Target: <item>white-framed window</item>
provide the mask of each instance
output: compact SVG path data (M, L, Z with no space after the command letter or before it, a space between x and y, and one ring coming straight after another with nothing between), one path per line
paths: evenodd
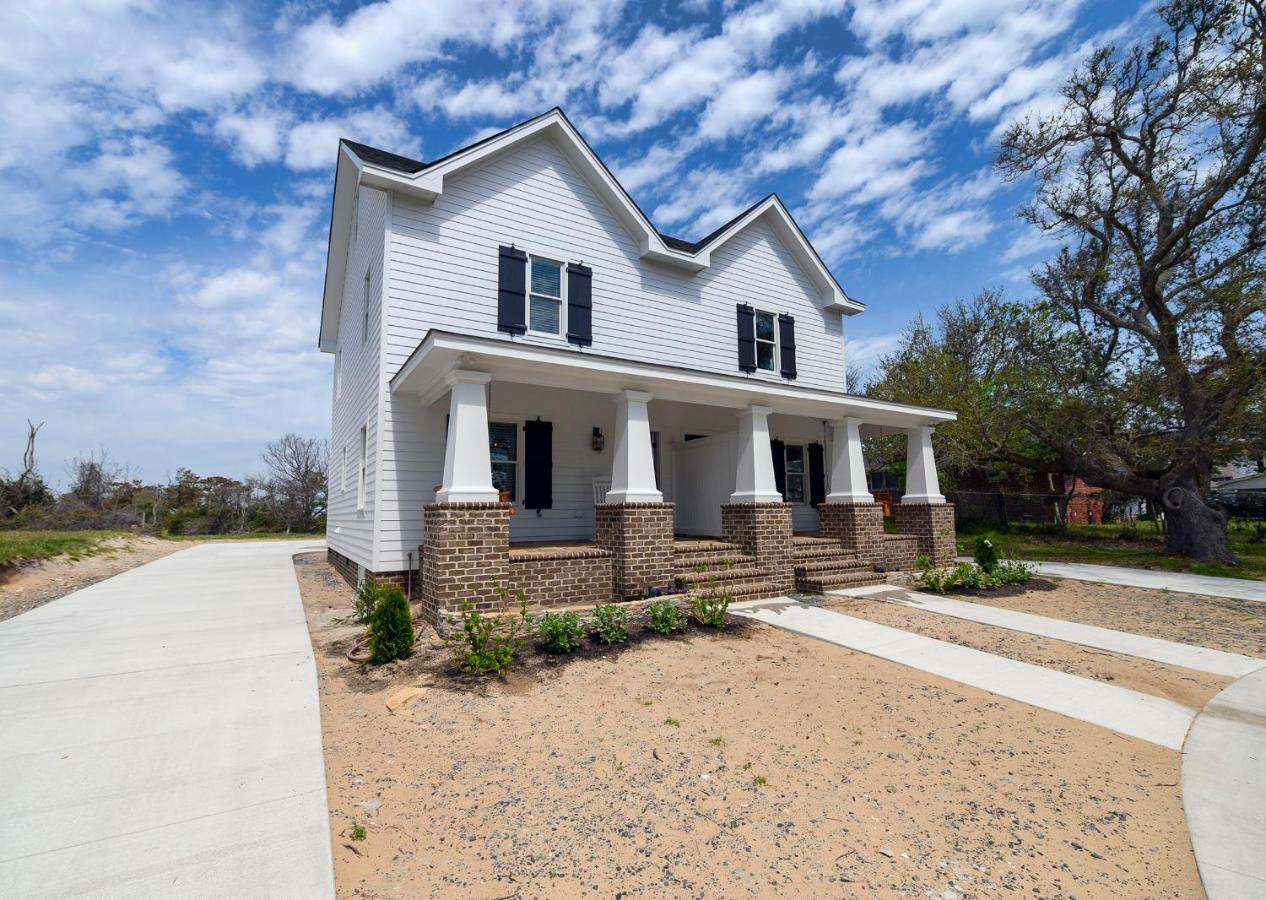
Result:
M348 448L345 443L342 448L340 479L340 487L341 493L345 494L348 489Z
M804 446L798 445L785 445L784 450L785 488L785 498L787 503L798 503L802 504L806 502L806 452Z
M371 272L367 270L364 278L363 289L362 333L362 344L366 344L369 331L370 309L371 281Z
M563 263L530 255L528 260L527 309L528 331L556 335L564 333L564 291Z
M775 313L756 311L754 315L755 321L755 340L756 364L758 369L772 372L777 370L777 322Z
M362 426L360 430L360 444L359 465L357 487L357 509L362 512L365 508L367 481L367 426Z
M509 491L508 500L513 503L518 501L518 424L511 422L489 422L489 445L492 473L492 485L499 491Z

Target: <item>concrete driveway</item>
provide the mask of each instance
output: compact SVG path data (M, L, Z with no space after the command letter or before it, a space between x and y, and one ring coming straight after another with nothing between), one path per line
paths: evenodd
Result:
M280 541L205 544L181 551L0 623L0 894L18 897L333 897L333 882L315 665L290 557L323 546L319 543Z

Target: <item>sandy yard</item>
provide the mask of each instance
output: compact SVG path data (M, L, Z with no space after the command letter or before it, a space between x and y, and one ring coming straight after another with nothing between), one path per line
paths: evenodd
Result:
M351 593L320 555L306 555L296 565L317 656L336 879L340 897L626 897L845 896L971 897L1018 893L1034 896L1199 897L1201 890L1181 809L1177 753L867 656L752 623L737 623L723 634L698 632L560 663L533 653L508 681L472 684L453 677L448 657L429 631L413 660L366 673L343 656L360 629L344 624ZM418 699L390 714L384 701L410 685L423 689ZM354 823L367 830L364 841L351 840Z
M168 541L145 535L113 538L102 543L102 550L94 555L75 560L63 556L10 568L0 567L0 622L54 600L74 591L191 546L191 542Z
M959 599L1159 638L1254 656L1266 657L1266 603L1147 589L1097 584L1073 580L1037 579L1024 589L1017 588L977 594L951 594Z

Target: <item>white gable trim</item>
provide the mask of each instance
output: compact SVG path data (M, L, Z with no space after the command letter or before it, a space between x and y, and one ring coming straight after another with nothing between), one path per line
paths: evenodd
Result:
M620 221L639 241L641 258L699 273L711 266L711 253L756 221L765 217L818 289L822 307L850 315L863 311L865 306L847 296L777 196L772 194L693 253L675 249L666 244L653 225L564 115L557 108L411 174L377 165L359 158L346 144L340 144L326 281L320 347L332 352L339 314L330 301L341 290L345 251L349 221L356 185L362 184L390 191L397 191L430 203L443 193L446 178L498 155L523 142L545 134L554 138L562 152L588 180Z

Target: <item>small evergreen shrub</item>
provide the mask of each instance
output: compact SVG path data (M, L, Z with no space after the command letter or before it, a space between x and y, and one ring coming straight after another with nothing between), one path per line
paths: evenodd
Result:
M715 594L691 596L690 603L692 615L700 625L721 629L726 627L726 614L732 599L730 595L725 593Z
M595 605L592 618L593 636L607 645L623 642L627 639L627 610L624 606L613 603Z
M577 613L568 611L562 613L546 612L537 620L537 634L541 644L548 651L554 653L568 653L578 648L583 641L584 630Z
M669 601L661 600L650 604L646 609L647 623L651 630L657 633L667 635L679 631L685 627L685 618L675 605Z
M988 537L982 535L975 538L974 549L974 558L977 565L986 573L992 573L998 562L998 554L992 542Z
M357 589L353 604L353 620L360 624L367 624L382 594L382 587L374 579L366 577L361 582Z
M501 600L503 615L482 615L470 601L463 602L461 623L445 640L447 645L453 649L457 662L466 674L504 676L523 645L529 620L525 595L521 590L514 593L518 608L518 615L510 615L510 592L494 579L493 583Z
M379 588L379 598L369 618L369 634L368 643L371 661L375 666L411 656L415 637L410 606L402 590L398 586L389 585Z

